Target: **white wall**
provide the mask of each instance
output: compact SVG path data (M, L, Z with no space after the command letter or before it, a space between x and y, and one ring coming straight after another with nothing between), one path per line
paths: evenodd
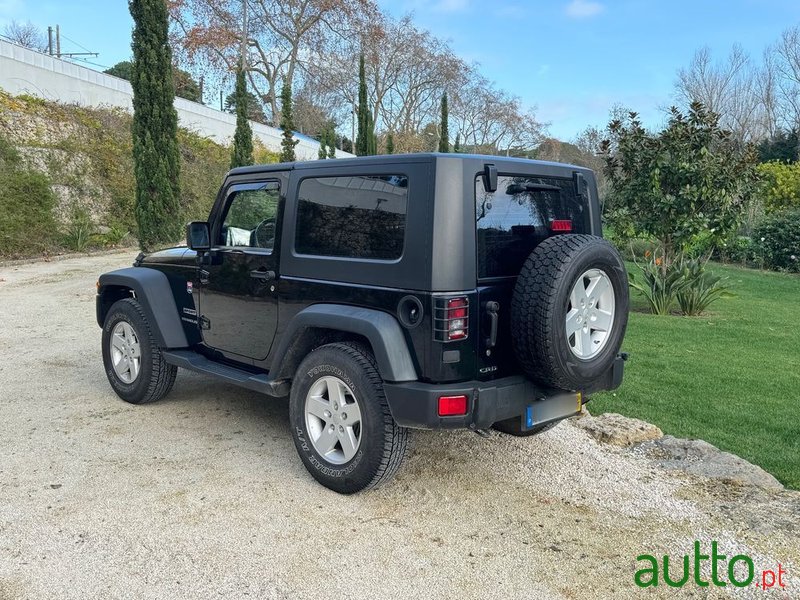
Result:
M13 95L27 94L68 104L72 103L87 106L116 106L132 111L132 89L128 81L92 70L85 67L0 40L0 87ZM223 144L230 144L235 131L235 116L182 98L176 98L175 103L180 125ZM259 138L266 148L279 152L282 130L257 123L251 122L254 136ZM295 150L298 160L317 160L319 146L318 142L300 138ZM337 158L350 157L350 154L337 149Z

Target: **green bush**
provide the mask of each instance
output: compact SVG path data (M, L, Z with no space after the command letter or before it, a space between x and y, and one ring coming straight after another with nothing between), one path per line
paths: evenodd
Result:
M677 299L678 293L682 291L688 284L678 260L664 265L663 256L657 256L653 253L645 253L646 261L642 263L636 263L641 272L642 282L638 281L633 273L629 273L629 280L630 286L641 293L647 301L653 314L660 315L669 315Z
M51 187L49 178L43 174L29 169L23 164L18 153L4 138L0 137L0 255L16 256L37 253L45 253L52 249L57 228L53 215L56 199Z
M715 275L711 272L706 270L706 261L701 259L681 260L680 268L687 283L685 287L677 292L677 300L682 314L689 316L697 316L703 313L710 304L721 298L734 297L723 283L723 278Z
M63 245L69 249L77 252L81 252L87 249L92 243L95 232L95 228L87 211L83 209L74 209L71 214L70 219L66 227L63 237Z
M757 171L761 178L760 190L764 200L764 205L767 212L776 212L789 209L800 209L800 162L788 163L773 161L757 165Z
M751 237L742 235L738 235L722 242L718 248L717 257L725 262L745 264L749 264L757 261L756 248Z
M784 270L792 272L800 272L800 210L794 210L776 213L765 217L754 229L753 238L758 254L763 261L765 267L775 270Z

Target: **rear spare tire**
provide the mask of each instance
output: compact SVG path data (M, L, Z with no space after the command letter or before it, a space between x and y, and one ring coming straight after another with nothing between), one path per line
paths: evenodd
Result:
M615 248L603 238L587 235L568 234L551 237L539 244L525 261L516 283L511 306L512 342L517 359L528 376L544 385L562 389L581 390L599 378L610 368L621 346L628 318L628 280L624 263Z

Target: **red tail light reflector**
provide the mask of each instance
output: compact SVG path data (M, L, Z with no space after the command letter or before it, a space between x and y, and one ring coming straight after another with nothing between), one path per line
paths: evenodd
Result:
M465 415L467 411L468 400L466 395L461 395L457 396L441 396L438 400L438 412L439 416L456 416Z
M553 220L551 223L551 231L556 232L572 232L572 220Z

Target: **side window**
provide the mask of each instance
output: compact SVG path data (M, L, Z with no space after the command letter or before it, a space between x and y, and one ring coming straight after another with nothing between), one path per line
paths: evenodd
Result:
M273 249L276 229L276 220L278 208L280 191L278 182L270 182L257 189L248 189L235 191L229 196L227 212L220 233L218 243L223 246Z
M353 176L308 178L301 182L298 194L297 225L295 248L298 253L311 255L381 260L394 260L400 258L404 248L408 190L408 178L403 175L382 176Z

